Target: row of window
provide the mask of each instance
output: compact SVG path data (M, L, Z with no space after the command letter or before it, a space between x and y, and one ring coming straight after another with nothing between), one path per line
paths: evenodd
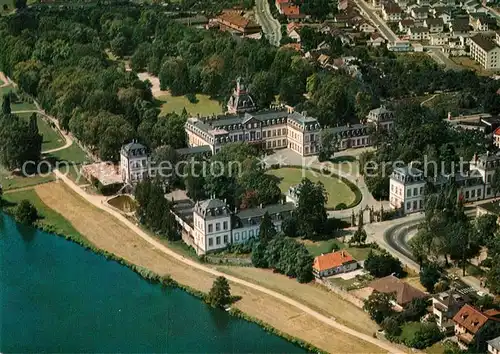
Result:
M424 192L424 188L423 186L419 188L417 187L413 188L408 188L407 191L406 196L409 197L415 197L423 194ZM395 194L401 196L403 196L403 192L402 188L396 186L392 184L391 185L391 191Z
M221 224L220 222L216 222L215 225L215 232L217 232L221 231ZM222 230L228 230L228 223L229 222L226 221L222 222ZM214 224L210 223L209 225L208 223L208 233L212 233L213 232Z
M215 238L213 237L209 237L208 239L208 243L209 247L213 246L214 244L214 238L215 240L215 245L221 245L221 236L216 236ZM223 235L223 243L224 245L228 243L228 235Z
M407 202L406 205L406 209L409 210L415 211L418 210L423 209L423 200L416 201L416 200L412 202ZM413 205L413 209L412 207Z
M281 139L277 140L269 141L267 143L267 147L268 149L272 148L281 147L286 147L287 145L286 139Z
M275 129L267 131L263 131L262 134L263 138L269 137L273 136L272 137L284 135L287 135L287 131L286 128L281 128L283 129Z

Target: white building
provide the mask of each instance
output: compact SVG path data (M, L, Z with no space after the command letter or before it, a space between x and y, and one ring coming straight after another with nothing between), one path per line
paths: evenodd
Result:
M447 34L441 33L433 33L435 34L430 34L430 45L435 45L440 46L448 44L449 40L449 38Z
M430 34L428 28L424 27L413 27L408 30L408 35L411 40L421 40L428 39L430 38Z
M424 192L426 181L422 171L416 168L410 167L399 167L394 169L394 170L390 177L390 191L389 198L391 207L398 209L402 209L405 214L422 211L424 208Z
M488 341L487 340L488 345L487 349L489 354L500 354L500 336Z
M198 202L194 205L192 219L192 229L186 231L189 235L189 242L195 249L199 255L223 249L230 244L244 243L253 238L258 238L259 234L261 220L267 211L277 231L281 231L282 222L291 215L292 211L295 207L293 203L287 203L275 204L262 207L248 209L232 212L224 201L217 199L210 199ZM183 238L186 241L185 235Z
M484 69L500 69L500 47L495 44L492 40L480 34L470 37L470 56L481 65Z
M148 152L145 146L134 141L121 147L120 155L120 171L124 183L133 185L149 177L150 173L150 160Z
M367 117L367 122L373 124L377 129L380 128L387 130L391 130L394 124L394 118L395 120L394 111L388 110L385 106L381 106L381 107L374 109L370 111Z
M429 18L424 20L424 26L427 27L430 33L439 33L443 32L444 28L444 24L442 19L440 18Z
M453 290L448 290L450 291L443 292L436 295L432 298L432 312L436 319L436 323L441 330L446 333L454 332L454 325L453 318L456 314L464 305L470 301L469 298Z

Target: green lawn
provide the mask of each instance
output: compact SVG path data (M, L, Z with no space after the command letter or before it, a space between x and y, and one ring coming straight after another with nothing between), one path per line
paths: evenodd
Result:
M54 176L51 174L47 176L41 176L35 175L27 177L22 176L18 175L14 175L10 172L0 165L0 185L2 185L4 191L28 187L43 183L49 182L55 180Z
M401 328L402 332L399 337L404 344L405 339L406 340L410 340L414 337L416 332L422 327L422 323L418 322L410 322L403 324Z
M1 14L5 14L8 13L14 9L14 1L12 0L0 0L0 12ZM4 11L4 5L7 5L8 7L7 11Z
M10 203L16 204L25 199L30 201L36 208L40 217L40 218L37 222L47 231L53 232L70 238L70 236L83 239L83 238L66 219L43 203L36 193L34 189L29 189L21 191L5 194L3 198Z
M161 105L161 115L165 115L174 112L179 114L183 112L184 107L190 115L195 115L200 114L200 116L206 116L214 114L222 114L223 112L221 107L218 101L212 100L207 95L197 94L196 97L198 101L197 103L191 103L186 96L172 96L169 94L161 96L157 99Z
M74 142L70 147L50 154L48 157L57 161L66 161L71 162L77 164L81 164L89 160L85 152Z
M304 243L310 254L314 257L319 255L328 253L332 252L334 245L338 245L339 249L344 249L352 255L357 261L365 260L372 249L368 247L357 247L353 246L349 247L348 245L341 242L337 239L330 239L328 240L311 242L313 241L307 241ZM377 252L376 249L372 251Z
M54 149L64 146L65 140L59 133L59 132L55 130L38 114L37 119L39 131L43 136L42 151ZM23 113L19 115L20 117L27 120L31 117L31 113Z
M35 107L34 103L18 102L20 103L11 103L11 110L12 112L29 110L36 110L36 105ZM11 92L17 92L17 89L10 85L2 88L0 88L0 105L3 101L3 95L8 93Z
M282 168L270 170L267 173L278 177L281 179L280 188L283 193L287 193L289 187L299 184L301 180L305 177L309 178L313 182L317 182L319 181L323 183L328 195L328 201L326 207L329 208L335 208L337 205L342 203L348 206L352 204L355 200L355 193L343 182L338 178L320 174L321 173L308 170L304 170L297 168Z

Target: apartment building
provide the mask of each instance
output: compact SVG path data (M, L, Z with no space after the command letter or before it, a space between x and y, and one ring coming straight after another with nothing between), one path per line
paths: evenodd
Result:
M395 209L401 209L405 214L422 211L424 208L424 191L426 182L423 171L409 166L395 168L390 177L389 196L390 205Z
M494 43L491 39L480 34L478 34L470 38L470 56L476 61L485 69L500 69L500 47Z

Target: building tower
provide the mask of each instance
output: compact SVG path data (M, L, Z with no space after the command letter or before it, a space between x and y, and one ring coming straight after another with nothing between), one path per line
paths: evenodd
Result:
M256 106L252 98L247 91L246 87L241 77L237 79L236 87L227 104L228 113L234 114L238 114L248 112L255 111L257 107Z

